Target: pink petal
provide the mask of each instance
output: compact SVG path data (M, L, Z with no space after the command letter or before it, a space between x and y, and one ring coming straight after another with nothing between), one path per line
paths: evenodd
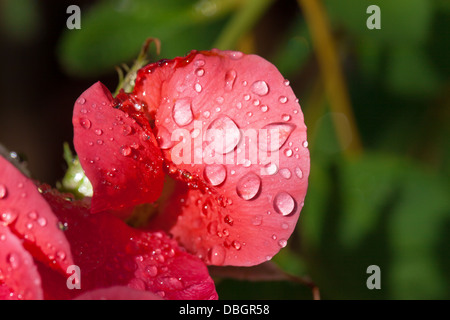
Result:
M185 252L177 243L162 232L145 232L127 226L123 221L108 213L89 214L89 207L78 201L67 202L55 190L45 189L44 195L64 225L66 235L71 245L74 256L75 265L79 266L81 273L80 282L81 290L74 289L70 291L66 286L66 279L58 279L48 270L40 270L46 292L49 298L60 297L72 298L84 292L96 289L118 286L127 286L133 289L153 292L165 299L217 299L214 283L208 273L206 266L201 260Z
M298 101L288 83L271 63L255 55L245 55L239 52L213 50L206 52L193 52L186 57L152 64L140 71L133 94L135 99L144 101L148 106L150 114L154 114L158 140L163 142L162 148L174 177L191 187L176 195L166 212L172 219L165 215L158 216L155 226L163 226L191 252L201 257L210 265L253 265L268 260L285 246L297 223L306 193L310 162L304 118ZM156 95L147 95L156 90Z
M32 181L25 177L10 163L2 157L0 157L0 224L7 226L18 237L24 241L24 246L36 258L64 273L68 265L74 264L72 258L69 244L64 234L58 227L58 220L36 186Z
M148 122L140 121L128 113L116 108L116 103L107 88L98 81L84 92L76 101L73 114L74 136L74 145L82 166L87 176L93 185L94 193L92 200L92 213L107 210L118 210L144 203L150 203L156 200L161 193L163 182L162 160L161 154Z
M36 267L33 261L33 257L23 247L20 240L7 227L0 224L0 287L3 283L3 290L0 290L0 299L10 299L14 298L28 300L39 300L43 298L43 294L41 286L41 280ZM10 289L9 294L7 288Z

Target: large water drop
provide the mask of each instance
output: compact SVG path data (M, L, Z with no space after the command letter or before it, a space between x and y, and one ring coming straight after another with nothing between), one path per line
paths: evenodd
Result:
M212 185L215 186L222 184L225 181L226 177L226 168L221 164L213 164L205 166L204 171L204 176L206 181Z
M224 154L231 152L235 148L239 142L241 138L241 133L238 127L234 121L226 115L222 115L214 120L209 126L205 134L205 141L211 141L214 150L219 153Z
M261 188L261 178L253 172L249 172L239 180L236 187L236 191L239 196L240 197L245 200L251 200L255 198L258 194Z
M173 109L173 118L176 124L180 126L185 126L192 122L193 118L191 103L189 99L180 99L175 102Z
M267 83L265 81L261 80L254 82L251 87L251 89L253 93L258 95L261 96L267 95L269 91L269 87Z
M295 201L291 195L286 192L281 192L276 195L276 196L274 200L273 205L276 211L284 216L290 215L294 210L296 206L296 205Z

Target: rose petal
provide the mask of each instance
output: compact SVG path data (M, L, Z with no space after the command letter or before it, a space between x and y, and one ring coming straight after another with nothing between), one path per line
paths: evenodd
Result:
M14 298L28 300L39 300L43 298L43 294L41 286L41 280L36 267L33 261L33 257L23 247L20 240L7 227L0 224L0 285L3 284L4 286L0 293L0 299L10 299ZM7 288L10 289L9 294Z
M24 241L24 246L35 257L54 268L65 273L67 266L73 264L72 257L69 244L64 234L58 227L58 220L47 203L43 198L36 185L30 180L24 176L10 163L2 157L0 157L0 224L8 226L15 235Z
M133 96L145 102L151 113L155 113L155 125L158 132L157 140L163 141L163 153L169 163L176 178L186 183L190 188L176 195L165 212L174 218L169 222L167 215L160 215L154 223L156 227L163 225L191 252L203 258L208 264L221 265L254 265L268 260L286 245L299 217L307 189L310 161L307 145L306 128L300 106L289 84L272 64L258 56L226 51L213 50L206 52L193 52L185 58L179 58L150 65L139 72ZM159 90L157 95L143 95L155 89Z
M144 203L150 203L156 200L161 193L163 182L162 160L160 151L149 125L138 121L123 111L115 108L115 103L111 94L105 86L98 82L84 92L76 101L73 114L74 136L74 145L82 166L94 189L92 201L92 213L107 210L118 210Z
M78 201L69 202L63 199L55 190L45 189L44 195L62 222L73 251L75 264L79 267L81 272L80 281L81 290L68 290L64 279L45 287L49 297L61 296L70 297L91 290L116 286L126 286L138 290L146 290L157 294L164 299L217 299L214 283L208 273L206 266L201 260L185 252L177 243L162 232L146 232L129 227L123 221L108 213L89 214L89 207ZM41 271L44 284L49 278L49 284L54 276L49 272Z

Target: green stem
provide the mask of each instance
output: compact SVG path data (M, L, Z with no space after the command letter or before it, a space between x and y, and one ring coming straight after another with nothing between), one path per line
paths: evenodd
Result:
M324 83L325 90L328 95L331 111L344 114L347 118L350 128L346 128L342 122L338 121L334 123L339 141L346 155L361 153L362 147L360 137L352 109L350 98L338 56L335 42L332 36L326 13L320 0L297 0L300 6L307 22L315 48ZM348 129L350 130L352 137L350 144L345 148L348 140L346 133Z
M259 19L273 1L274 0L246 0L235 15L231 19L225 27L215 43L213 47L224 50L235 48L237 43L241 36L248 32Z
M188 13L187 19L194 22L199 23L203 23L209 21L216 20L222 17L227 15L231 12L234 11L242 5L242 0L200 0L194 4L191 9Z

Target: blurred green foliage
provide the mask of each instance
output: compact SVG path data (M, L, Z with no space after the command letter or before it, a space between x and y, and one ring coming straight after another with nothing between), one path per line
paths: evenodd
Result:
M115 66L133 61L147 37L159 38L162 44L161 57L168 58L184 55L192 49L208 49L218 44L260 55L273 62L290 82L301 103L309 130L311 161L310 185L297 230L287 246L273 260L285 271L296 276L311 276L325 299L450 299L450 170L449 93L450 55L450 2L446 0L323 0L332 33L337 43L358 131L348 133L349 140L356 134L360 136L364 148L362 154L352 155L336 137L335 121L347 119L345 115L334 115L324 92L309 28L301 9L295 1L217 0L183 1L102 0L82 7L82 30L64 30L58 48L59 61L66 72L73 77L96 76L112 72ZM296 283L269 280L258 283L234 280L217 281L217 288L221 298L248 299L285 299L312 298L309 289ZM377 4L381 10L381 30L369 30L366 26L367 6ZM381 268L381 290L369 290L366 285L368 266L375 264Z
M83 13L81 30L74 32L67 30L62 39L59 50L62 63L68 72L78 75L90 75L110 71L113 66L129 61L134 58L144 42L148 37L159 38L162 43L161 57L172 58L178 55L183 55L191 50L209 49L210 45L218 35L224 23L224 19L236 5L236 1L202 1L198 2L170 0L161 1L153 0L136 0L134 1L106 1L98 2Z

